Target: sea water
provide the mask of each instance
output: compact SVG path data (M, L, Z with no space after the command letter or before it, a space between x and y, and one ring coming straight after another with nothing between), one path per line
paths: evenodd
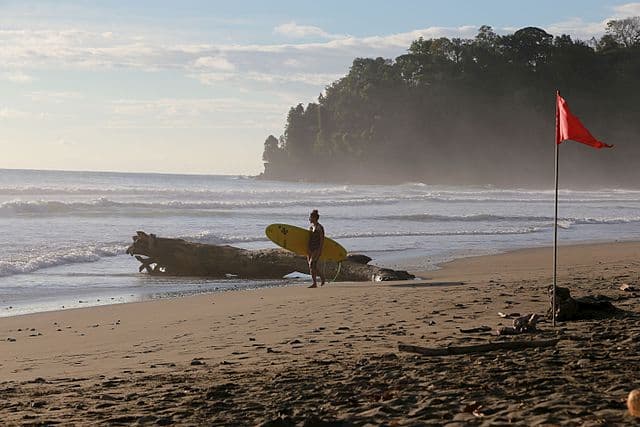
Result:
M454 187L412 183L397 185L352 185L264 181L242 176L222 176L11 170L0 170L0 316L73 307L135 301L157 297L284 284L284 280L253 281L158 277L138 272L139 262L124 253L137 230L204 243L232 245L250 249L275 247L264 235L264 228L271 223L287 223L306 227L310 210L318 209L327 235L337 240L351 252L369 255L377 265L414 270L434 269L439 263L459 257L493 253L516 248L551 245L553 240L554 192L549 190L500 189L486 186ZM640 191L620 189L603 189L591 191L560 191L559 239L562 244L592 241L632 240L640 238Z

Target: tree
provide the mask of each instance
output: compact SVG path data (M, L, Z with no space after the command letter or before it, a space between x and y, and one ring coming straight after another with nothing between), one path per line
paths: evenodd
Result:
M627 48L636 47L640 46L640 16L636 16L618 20L612 20L607 23L606 35L610 36L612 40L618 44Z
M491 26L483 25L479 29L475 39L475 42L477 46L493 50L498 46L501 37L497 35Z
M305 112L303 104L299 104L291 108L287 117L287 123L284 134L285 138L285 146L288 152L293 159L300 160L305 159L311 151L312 140L309 139L305 121Z
M640 123L637 119L637 101L640 97L640 49L635 48L637 18L612 22L601 39L589 44L566 35L555 37L540 28L527 27L506 35L497 35L490 26L481 26L473 39L419 38L411 43L406 54L394 58L355 58L347 74L329 85L315 103L296 105L289 110L284 134L278 142L271 136L265 142L265 176L289 179L307 179L403 181L412 180L437 183L484 183L514 185L525 184L548 185L543 177L551 175L547 141L553 130L553 95L558 88L569 96L587 120L603 130L603 140L613 136L632 141L640 132ZM635 165L640 159L640 148L629 147L628 151L612 151L619 163L626 162L630 168L605 168L606 163L592 157L574 157L564 171L570 178L572 166L577 175L587 168L602 185L623 174L637 178L631 182L640 182Z
M263 161L270 163L276 161L279 157L281 150L278 139L274 135L269 135L265 141L264 144Z
M513 34L503 38L505 44L507 56L515 63L525 65L531 69L535 70L547 61L551 53L553 37L545 31L539 28L533 27L527 27L517 31Z
M597 43L596 47L597 47L598 51L603 52L618 50L621 46L613 35L609 34L605 34Z

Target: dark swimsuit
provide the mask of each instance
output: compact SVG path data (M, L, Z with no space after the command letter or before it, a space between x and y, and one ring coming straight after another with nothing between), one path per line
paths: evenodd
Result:
M318 224L315 230L311 229L310 228L311 234L308 247L310 253L316 251L321 248L322 234L322 226ZM317 258L315 258L310 260L310 262L315 263L317 262Z

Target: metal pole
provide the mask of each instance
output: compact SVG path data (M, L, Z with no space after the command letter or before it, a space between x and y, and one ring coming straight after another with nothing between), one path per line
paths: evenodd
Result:
M552 325L555 329L556 323L556 297L557 275L557 245L558 223L558 180L559 158L559 134L558 136L559 128L559 112L556 98L556 139L554 144L555 146L555 203L554 226L554 236L553 259L553 275L552 298ZM556 94L559 95L559 90Z

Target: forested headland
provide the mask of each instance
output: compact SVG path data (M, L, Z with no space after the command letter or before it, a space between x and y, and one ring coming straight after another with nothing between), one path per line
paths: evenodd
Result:
M559 89L572 110L598 139L616 146L612 149L597 150L575 142L564 142L560 148L560 179L563 186L598 187L639 187L640 181L640 16L608 22L606 33L599 39L574 40L568 35L554 36L539 28L527 27L506 35L498 35L490 26L482 26L474 39L446 38L414 40L406 53L394 59L356 58L347 75L330 84L314 103L296 105L289 110L283 135L278 138L270 134L264 144L265 179L374 183L417 181L436 184L491 184L501 186L525 186L548 187L553 186L555 119L555 92Z

